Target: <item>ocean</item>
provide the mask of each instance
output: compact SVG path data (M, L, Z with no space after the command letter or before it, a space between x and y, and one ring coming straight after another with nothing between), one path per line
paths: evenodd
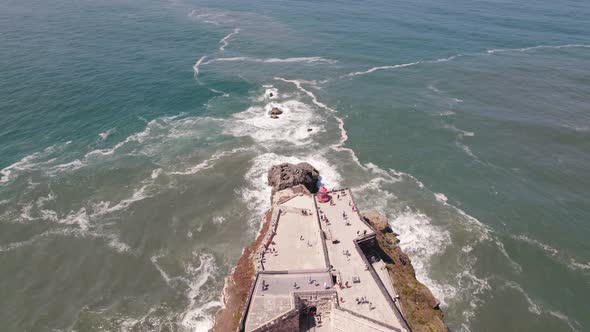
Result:
M448 326L454 331L590 331L590 19L590 1L443 0L395 1L127 0L3 0L0 4L0 316L2 331L207 331L220 304L223 283L246 245L254 239L263 213L271 205L266 173L271 164L308 161L320 171L322 183L330 188L351 187L362 211L373 208L385 213L413 262L418 276L441 302ZM277 119L270 119L267 112L277 106L286 112Z

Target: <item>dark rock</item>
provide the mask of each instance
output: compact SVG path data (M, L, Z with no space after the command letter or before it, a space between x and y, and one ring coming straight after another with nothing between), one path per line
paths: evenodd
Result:
M279 117L277 115L273 114L269 117L273 119L278 119Z
M313 193L317 191L317 185L319 178L319 173L311 164L303 162L296 165L295 164L285 163L272 166L268 173L268 184L273 187L273 193L277 191L293 187L300 184L304 185L309 191Z
M310 132L314 129L311 128L308 128L307 131Z
M276 107L275 107L268 113L271 115L279 115L283 113L283 111Z

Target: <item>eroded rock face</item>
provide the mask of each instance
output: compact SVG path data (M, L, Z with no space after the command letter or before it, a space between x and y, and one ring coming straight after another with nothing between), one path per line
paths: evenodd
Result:
M387 233L391 232L391 229L385 216L379 212L375 210L369 210L362 215L365 219L365 220L371 223L377 231L379 231L383 233Z
M299 185L305 186L309 191L313 193L317 191L317 185L319 177L319 173L311 164L303 162L296 165L295 164L285 163L272 166L268 173L268 184L273 187L273 193L277 191L293 187Z
M376 238L379 246L385 256L383 257L394 286L399 297L399 303L406 319L413 332L447 332L449 331L444 322L443 314L439 306L439 302L425 285L418 281L410 259L401 249L398 244L399 240L389 226L385 216L374 210L370 210L363 214L364 219L377 231Z

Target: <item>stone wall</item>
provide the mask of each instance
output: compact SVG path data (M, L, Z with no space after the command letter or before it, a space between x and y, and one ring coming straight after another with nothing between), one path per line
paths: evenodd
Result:
M252 331L254 332L286 332L299 331L299 310L294 309L288 312L274 320Z

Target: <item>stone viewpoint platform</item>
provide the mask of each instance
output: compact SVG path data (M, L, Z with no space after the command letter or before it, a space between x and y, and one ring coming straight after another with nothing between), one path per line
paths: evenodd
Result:
M256 253L257 276L247 305L242 324L244 331L410 331L399 309L395 304L395 295L387 274L376 272L377 255L368 256L361 247L370 247L370 242L375 242L375 233L359 214L350 189L327 192L332 198L329 202L320 203L308 192L285 198L274 206L270 226Z

